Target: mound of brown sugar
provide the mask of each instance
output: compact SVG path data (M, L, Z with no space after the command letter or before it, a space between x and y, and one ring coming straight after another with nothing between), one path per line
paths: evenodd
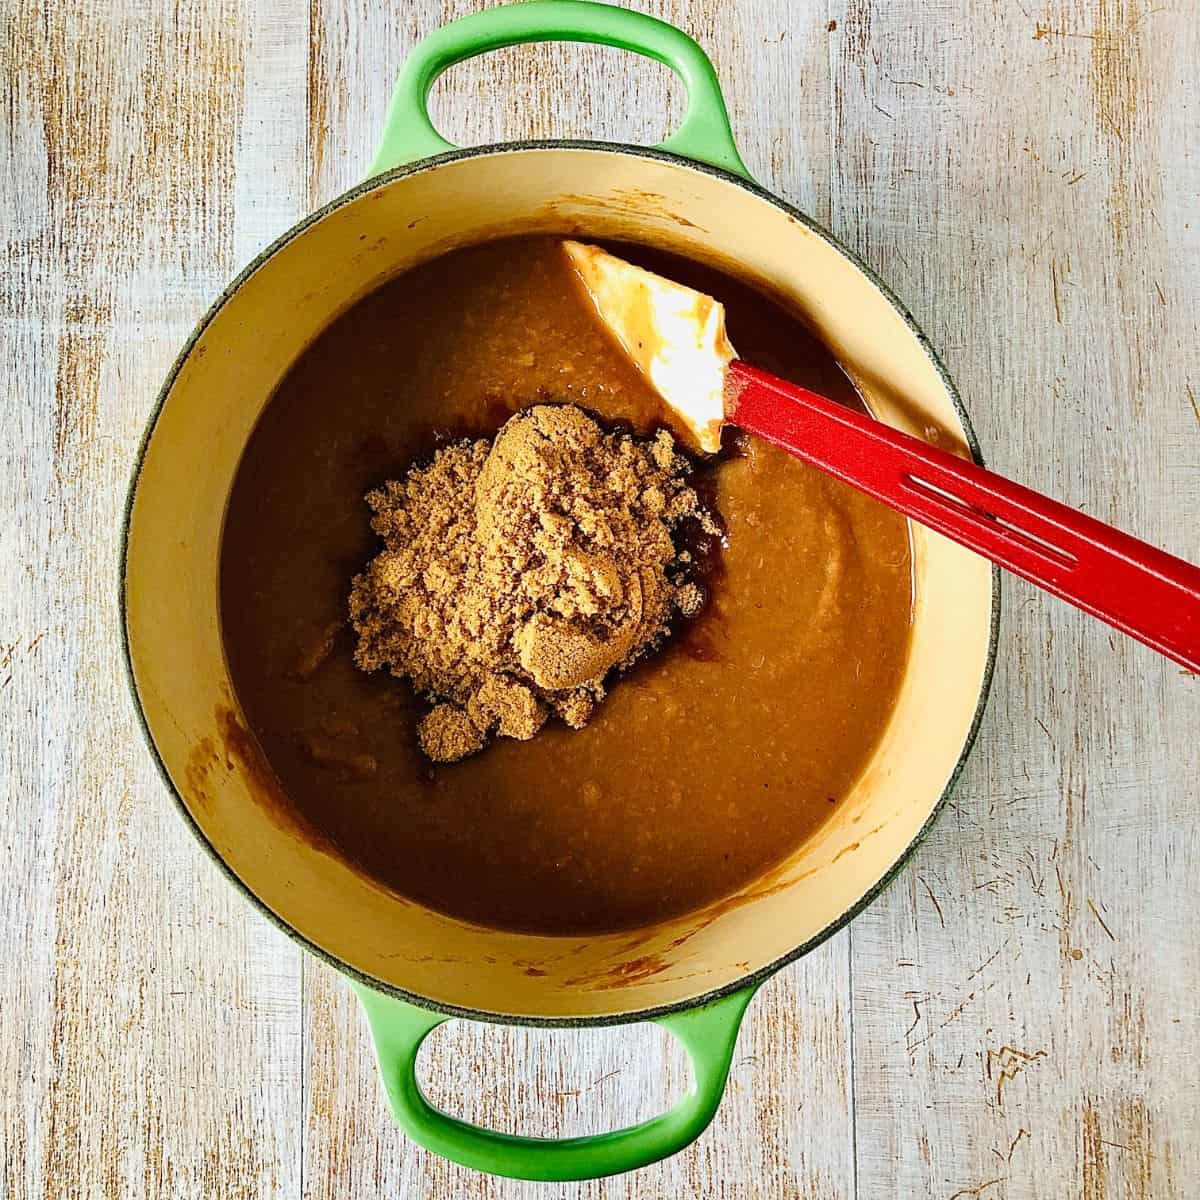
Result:
M649 440L604 430L578 407L535 406L510 418L493 441L477 440L441 449L430 462L366 496L385 548L353 582L349 610L357 634L356 663L367 672L386 667L430 698L434 706L417 728L422 749L433 761L450 762L481 750L491 736L532 739L552 712L575 729L585 725L605 693L606 676L626 669L664 639L674 614L694 615L704 602L692 555L676 545L681 524L692 519L711 534L716 529L686 479L689 466L666 431Z

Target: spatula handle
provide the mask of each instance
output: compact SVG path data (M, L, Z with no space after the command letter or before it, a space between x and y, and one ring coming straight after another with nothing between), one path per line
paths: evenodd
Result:
M1129 634L1192 671L1200 671L1200 569L1074 509L800 387L787 383L738 360L729 367L726 410L729 420Z

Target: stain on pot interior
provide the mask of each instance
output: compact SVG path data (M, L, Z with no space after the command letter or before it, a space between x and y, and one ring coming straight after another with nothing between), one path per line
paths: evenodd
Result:
M703 234L709 232L704 227L679 213L674 202L660 193L631 188L624 189L614 188L601 197L565 194L544 205L536 215L554 218L567 218L572 221L593 218L598 214L607 216L614 215L629 222L631 227L639 230L643 229L646 217L663 219L674 225Z
M202 821L227 783L227 777L235 775L245 786L253 802L269 815L275 824L312 844L335 852L320 829L310 823L290 803L253 734L244 724L236 709L230 703L216 706L213 715L214 731L198 740L189 754L185 770L186 803L198 821Z

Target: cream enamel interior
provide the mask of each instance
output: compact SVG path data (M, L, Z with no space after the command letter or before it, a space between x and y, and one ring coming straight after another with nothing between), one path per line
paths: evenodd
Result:
M882 420L965 451L964 436L944 381L911 329L875 284L820 235L735 183L686 165L607 148L520 147L460 158L385 181L328 212L262 263L224 302L178 370L147 447L131 515L126 568L126 618L135 683L152 737L172 781L205 837L250 891L305 939L360 973L440 1004L511 1017L603 1017L678 1003L737 981L819 934L867 894L903 854L934 809L967 740L988 668L992 574L986 562L923 529L913 527L916 586L914 644L901 698L880 748L847 803L793 859L735 901L653 929L585 940L520 936L471 927L389 894L306 840L255 797L255 782L225 750L217 714L232 697L218 628L217 563L224 507L238 459L255 420L288 366L334 315L389 276L454 246L523 230L650 242L714 263L770 288L805 315L851 372Z

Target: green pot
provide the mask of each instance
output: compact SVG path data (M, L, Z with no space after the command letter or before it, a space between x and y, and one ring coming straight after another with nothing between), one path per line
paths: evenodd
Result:
M987 694L997 630L997 577L984 561L920 527L911 527L915 599L912 653L895 712L868 769L825 826L770 876L702 912L631 933L584 939L513 934L467 925L388 892L315 844L292 821L236 703L220 640L217 577L222 521L233 477L249 433L281 377L315 336L354 301L400 271L453 248L513 232L561 232L650 243L724 267L789 301L837 355L880 419L919 435L936 427L944 444L975 452L973 434L951 383L919 329L885 286L823 229L752 182L736 150L713 68L697 44L680 31L642 14L579 0L537 0L472 15L436 31L414 50L399 79L371 177L288 232L246 269L200 323L169 374L142 446L127 515L122 592L126 647L135 701L150 744L185 818L234 883L289 934L353 979L368 1015L392 1112L409 1136L438 1154L483 1171L536 1180L581 1180L640 1167L677 1152L702 1133L718 1108L741 1019L758 984L838 929L881 889L932 822L970 747ZM452 1016L536 1025L581 1025L656 1020L681 1040L691 1057L695 1082L680 1106L645 1124L603 1135L557 1141L509 1136L470 1126L429 1106L415 1080L416 1053L431 1029ZM545 40L595 41L651 56L673 68L688 86L688 112L678 131L657 149L574 141L523 142L460 151L439 137L425 105L433 81L452 64L496 47Z

